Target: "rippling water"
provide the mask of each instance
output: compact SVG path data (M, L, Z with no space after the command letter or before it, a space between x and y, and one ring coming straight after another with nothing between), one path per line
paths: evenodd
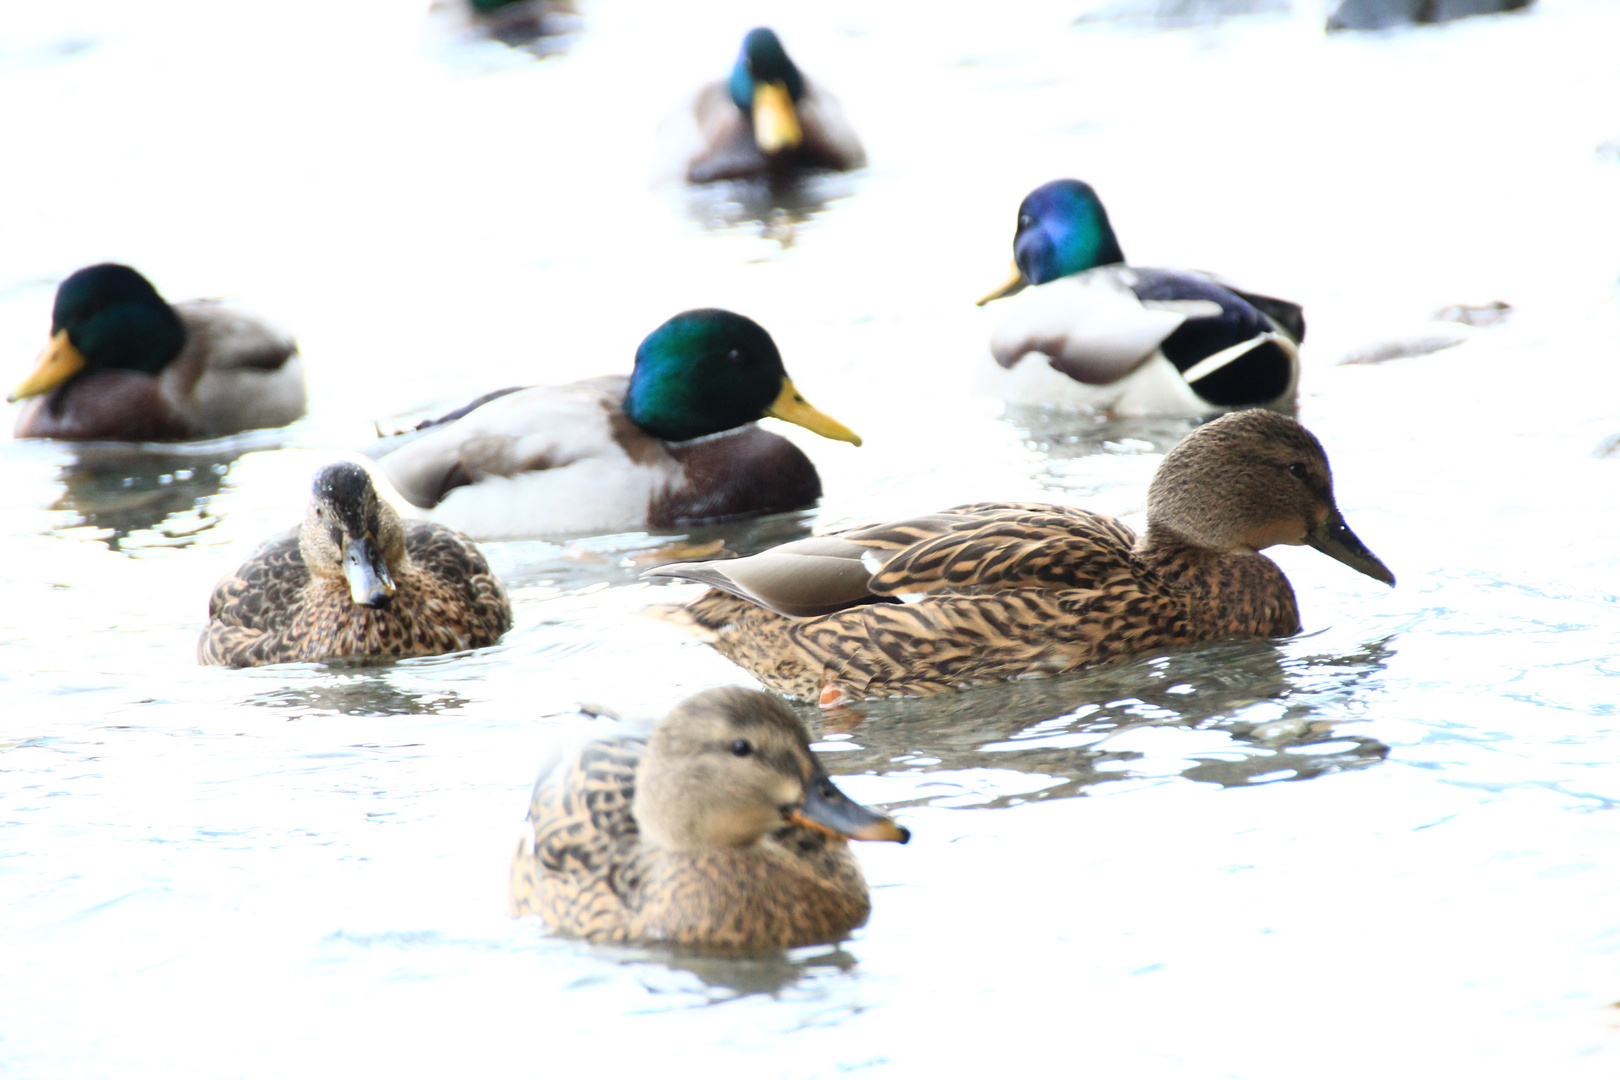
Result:
M1074 22L1097 3L961 6L588 3L546 59L466 35L408 3L235 5L157 0L12 10L0 58L8 146L0 346L14 380L43 342L55 281L83 263L135 262L172 298L225 294L296 329L312 375L310 418L284 431L177 448L0 443L5 731L0 747L0 1065L8 1076L618 1072L685 1061L728 1075L920 1074L1050 1067L1116 1076L1614 1075L1620 986L1620 771L1613 767L1620 625L1615 612L1616 393L1620 8L1597 0L1544 0L1532 13L1399 33L1322 37L1315 10L1166 28L1138 20ZM820 728L827 762L853 797L892 808L916 835L910 846L862 846L875 915L848 943L748 963L582 946L504 917L506 863L542 747L573 701L650 714L741 672L636 612L692 590L637 582L638 555L673 539L635 535L485 546L513 593L517 626L496 648L378 670L295 665L235 673L193 665L209 586L263 538L297 520L313 466L370 438L373 421L499 386L626 370L639 337L677 309L727 305L767 325L806 396L868 437L861 450L804 437L829 492L819 510L695 535L747 550L819 529L988 497L1068 499L1139 522L1146 479L1183 424L1118 424L1003 410L969 391L994 315L970 306L1005 267L1016 200L1058 174L1096 183L1133 260L1208 268L1305 303L1311 323L1300 415L1327 444L1346 518L1401 579L1391 592L1307 550L1283 550L1308 629L1292 641L1234 643L929 701L884 702ZM747 26L766 21L844 99L873 165L793 190L650 188L652 132L673 91L723 72ZM1371 345L1425 336L1437 307L1499 299L1515 311L1450 351L1374 365L1335 364Z

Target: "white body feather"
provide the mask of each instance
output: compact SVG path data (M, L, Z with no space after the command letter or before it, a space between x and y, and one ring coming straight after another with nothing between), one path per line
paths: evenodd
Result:
M452 489L439 503L419 515L484 540L565 533L606 532L646 527L651 502L685 479L679 465L653 437L637 432L637 455L633 457L614 435L628 427L628 420L614 421L628 381L623 377L609 377L556 387L537 387L503 396L385 456L378 464L406 499L421 507L432 500L425 492L458 463L476 482Z
M1014 404L1111 412L1119 416L1203 416L1217 408L1196 393L1183 373L1160 352L1160 346L1186 319L1220 314L1219 305L1207 300L1141 301L1131 289L1135 273L1126 266L1107 266L1057 279L995 303L1002 316L991 336L991 359L982 367L977 389ZM1281 334L1268 334L1207 359L1188 371L1196 380L1265 340L1274 340L1297 357L1297 347ZM1048 358L1066 359L1111 376L1107 381L1084 383L1052 367ZM1286 391L1270 404L1283 403L1295 395L1298 365Z
M303 415L306 407L305 372L293 337L259 318L212 301L188 301L174 305L189 333L186 349L160 376L161 391L194 425L198 436L232 434L246 430L284 426ZM203 349L208 359L199 377L194 363L188 363L188 352ZM260 367L266 357L289 357L277 368Z

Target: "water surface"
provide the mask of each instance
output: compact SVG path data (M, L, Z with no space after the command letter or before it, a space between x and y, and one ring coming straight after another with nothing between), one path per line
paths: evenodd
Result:
M1138 21L1073 21L1088 5L648 4L599 0L546 58L456 32L405 3L234 5L154 0L20 10L0 54L8 142L35 164L6 171L0 353L16 379L44 340L55 281L94 260L134 262L171 298L224 294L297 330L311 375L311 416L285 431L178 448L0 443L0 623L7 722L0 738L0 1062L11 1076L553 1073L607 1059L613 1072L699 1059L724 1076L943 1075L1050 1067L1124 1076L1615 1075L1620 773L1613 767L1619 648L1614 459L1594 454L1620 431L1616 378L1620 10L1598 0L1545 0L1529 13L1406 32L1323 37L1315 10L1169 27ZM587 947L505 918L505 868L542 749L575 701L649 715L741 671L636 613L694 590L637 582L638 556L682 536L562 538L485 546L513 593L517 627L495 648L372 670L299 664L236 673L194 666L208 588L261 540L297 521L313 467L370 439L374 422L502 386L626 370L639 337L678 309L720 304L769 327L805 395L868 438L860 450L792 432L819 464L828 496L816 511L694 534L747 551L803 533L986 498L1069 499L1139 524L1147 477L1185 428L1004 411L970 392L994 316L969 303L1000 278L1021 194L1060 174L1093 181L1134 261L1206 268L1304 302L1311 325L1300 415L1328 447L1345 516L1401 580L1392 591L1302 548L1277 555L1299 592L1306 633L1291 641L1226 643L1070 677L876 705L816 728L829 766L853 797L891 808L916 834L910 846L862 846L875 914L848 943L746 962ZM744 30L764 20L840 95L868 144L870 168L793 189L650 187L652 134L674 91L723 72ZM1358 347L1419 334L1438 307L1499 299L1514 312L1452 350L1378 365L1335 365Z

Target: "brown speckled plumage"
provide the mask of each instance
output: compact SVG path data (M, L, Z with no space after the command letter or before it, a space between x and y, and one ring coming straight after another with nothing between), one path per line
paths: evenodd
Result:
M493 644L512 624L511 608L504 588L472 541L444 526L418 521L401 522L365 480L369 509L344 522L331 503L316 496L305 524L268 542L213 590L209 606L210 622L199 643L199 662L237 667L327 659L386 660L443 653ZM381 607L356 602L338 555L312 545L311 536L328 530L358 537L374 535L396 590ZM358 465L346 467L364 475Z
M717 649L777 692L831 703L873 697L939 693L989 681L1065 671L1148 651L1235 636L1282 636L1300 630L1294 593L1280 569L1257 550L1275 543L1307 543L1391 585L1394 578L1349 531L1334 505L1326 457L1310 432L1286 417L1257 410L1225 416L1188 435L1157 471L1149 497L1149 528L1142 538L1114 519L1073 508L1042 504L975 503L913 520L802 541L728 564L682 564L657 568L648 575L691 578L717 587L676 612Z
M614 725L614 732L562 753L542 769L511 869L511 910L514 915L537 915L556 930L599 942L642 942L724 949L788 947L839 940L866 921L870 905L864 879L844 837L785 819L787 809L809 814L810 788L824 786L850 822L862 822L866 838L902 840L909 835L887 820L848 802L832 788L810 751L803 727L778 701L756 691L726 688L702 692L679 706L647 737ZM751 751L740 758L732 747L746 739Z

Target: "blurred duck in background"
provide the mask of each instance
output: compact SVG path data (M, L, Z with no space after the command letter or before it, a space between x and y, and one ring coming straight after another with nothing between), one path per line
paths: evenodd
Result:
M847 839L908 842L909 830L853 802L834 785L811 751L804 726L780 701L759 691L730 687L705 690L681 703L648 731L618 720L598 724L593 738L558 747L543 765L533 793L526 828L511 862L510 895L513 916L538 915L551 929L597 942L654 943L736 950L785 948L838 941L866 922L870 908L867 886Z
M860 445L860 436L807 403L788 377L774 341L760 325L743 316L717 308L680 313L657 328L640 344L630 376L606 376L560 386L496 391L417 429L414 440L380 458L380 467L404 498L430 518L482 539L661 528L787 511L812 505L821 495L821 481L811 461L791 441L754 425L766 416L782 419L834 440Z
M1009 297L990 341L993 360L980 383L985 390L1012 403L1089 409L1121 416L1197 416L1244 407L1290 408L1295 398L1299 371L1298 347L1306 332L1302 310L1291 302L1236 289L1202 273L1128 266L1102 203L1089 184L1065 178L1036 187L1019 205L1011 279L979 301L980 306Z
M749 31L729 78L702 87L694 101L682 106L660 131L660 173L671 173L682 166L690 183L758 177L777 177L807 170L853 170L865 164L865 151L835 99L800 72L773 31L762 27Z
M334 660L375 661L441 654L493 644L513 625L507 593L473 542L447 528L426 522L404 521L378 492L365 466L344 460L318 470L304 523L267 543L215 587L209 602L210 622L199 642L200 663L239 667Z
M285 425L305 413L304 369L294 339L262 321L207 299L168 305L148 280L127 265L99 264L76 271L59 285L53 306L51 337L33 372L7 399L12 402L31 399L16 421L15 436L67 439L145 441L202 439Z

